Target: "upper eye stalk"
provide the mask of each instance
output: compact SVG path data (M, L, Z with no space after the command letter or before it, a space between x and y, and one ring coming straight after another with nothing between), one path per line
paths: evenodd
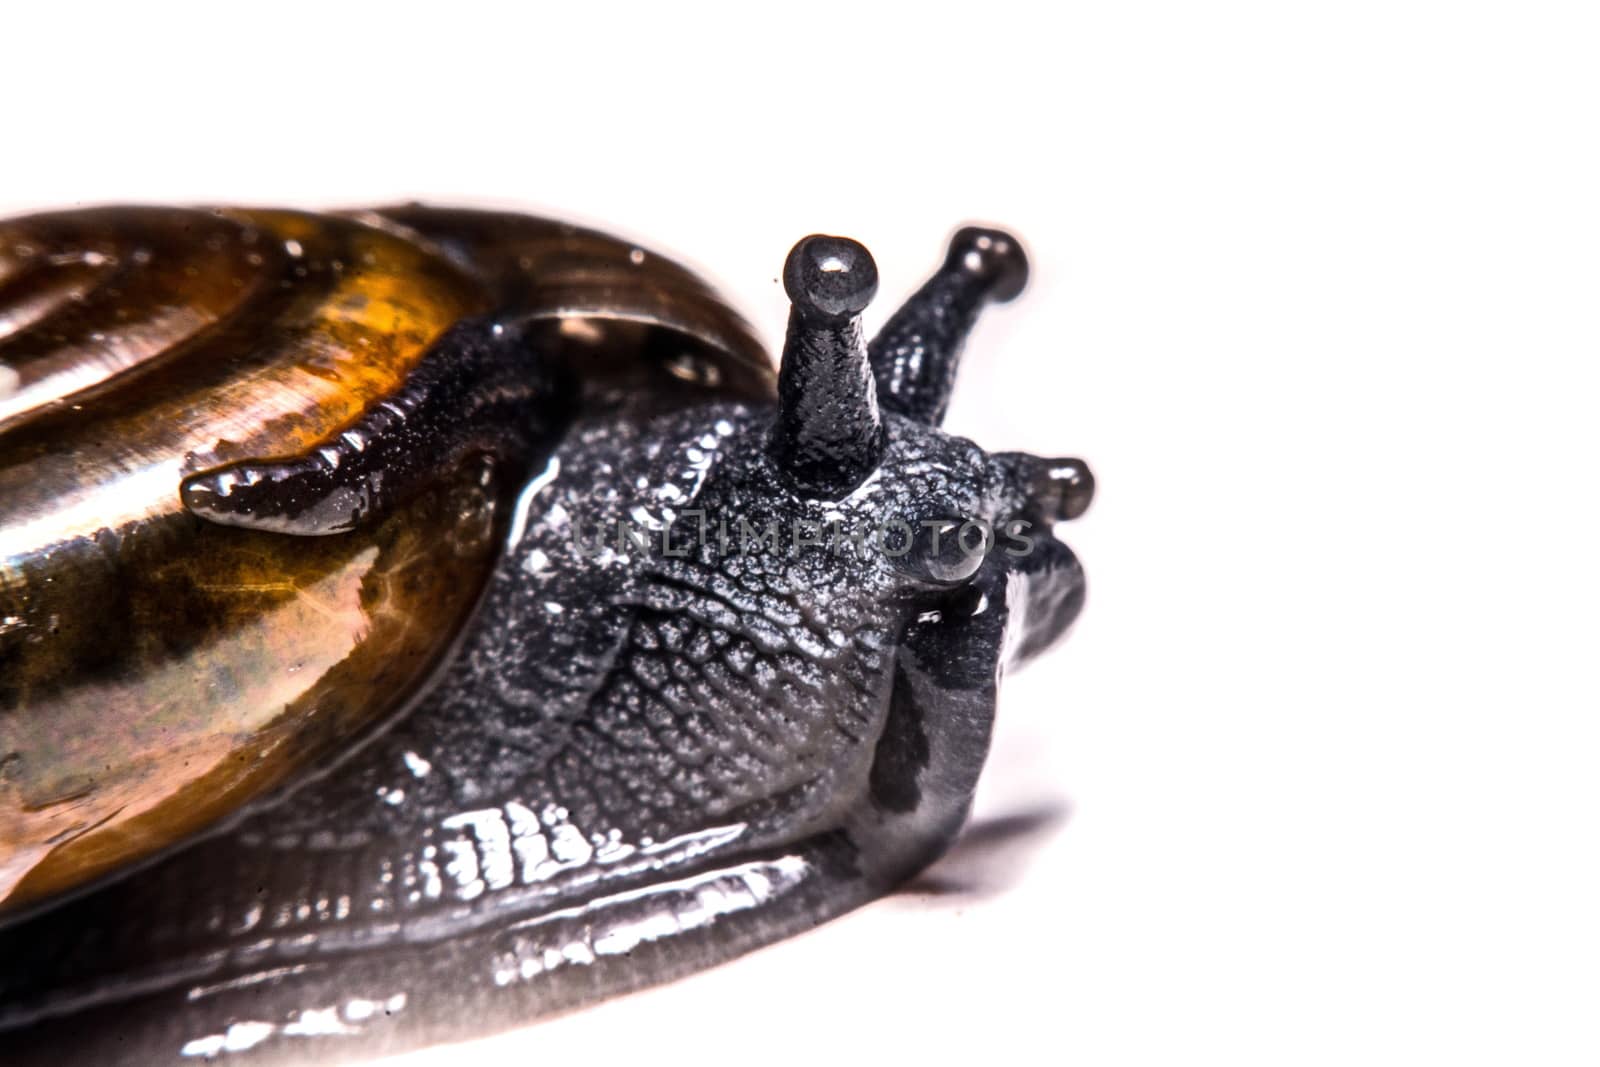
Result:
M870 346L865 343L859 316L877 292L878 272L867 248L848 238L814 235L798 241L785 263L783 280L792 305L779 377L779 413L770 445L771 456L800 492L817 498L838 499L858 487L877 466L884 446L880 407L931 426L940 423L947 407L961 351L981 309L988 303L1011 300L1024 289L1029 268L1019 243L1005 232L968 226L953 236L944 264L891 318Z
M835 499L854 489L876 468L883 452L883 431L873 374L869 364L859 316L877 292L877 268L865 246L847 238L813 235L798 241L786 260L782 279L792 304L778 382L779 412L770 446L772 456L796 488L808 496Z

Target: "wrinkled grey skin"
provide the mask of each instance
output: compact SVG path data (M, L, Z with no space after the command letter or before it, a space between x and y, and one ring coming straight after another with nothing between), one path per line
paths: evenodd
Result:
M782 416L772 408L717 401L648 417L626 403L573 423L528 491L476 622L449 670L423 704L329 773L231 827L137 874L0 934L0 1027L6 1062L277 1062L369 1056L436 1040L472 1036L711 965L839 914L889 890L941 854L962 826L987 750L1001 668L1061 636L1083 604L1083 574L1069 550L1049 534L1060 502L1040 499L1039 460L985 452L920 420L883 411L881 450L865 480L834 500L797 488L769 447ZM999 538L985 553L935 552L922 519L1027 520L1033 549ZM803 522L882 525L896 517L920 533L907 552L793 541ZM784 530L777 546L721 545L717 523ZM667 541L615 543L618 523L658 527L673 521Z

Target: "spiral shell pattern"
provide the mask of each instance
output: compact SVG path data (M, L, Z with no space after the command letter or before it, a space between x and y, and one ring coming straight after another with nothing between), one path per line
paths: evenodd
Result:
M412 207L330 216L283 210L110 207L0 220L0 917L156 854L318 766L418 695L464 627L495 557L514 484L482 458L438 473L436 484L375 524L334 537L306 539L210 526L184 512L177 488L185 476L230 462L298 454L330 439L399 389L436 339L464 317L502 310L549 322L550 345L589 379L650 388L643 352L673 379L731 394L771 392L772 370L749 328L688 270L603 234L525 216Z

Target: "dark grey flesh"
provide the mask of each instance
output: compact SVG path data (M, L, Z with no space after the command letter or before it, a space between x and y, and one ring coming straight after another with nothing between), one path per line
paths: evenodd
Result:
M462 647L426 699L331 770L177 853L0 932L0 1059L7 1063L295 1062L357 1058L484 1033L709 966L837 915L891 890L946 850L962 826L987 752L1001 669L1062 635L1083 604L1083 572L1050 527L1087 507L1092 484L1082 463L994 454L939 429L958 351L980 305L1021 289L1021 251L994 231L963 231L944 269L893 319L868 356L857 317L877 284L864 248L836 238L809 238L793 252L785 278L794 304L777 405L713 400L659 412L623 396L581 412L550 446L527 456L536 475L514 507L507 549ZM225 520L314 535L327 510L268 494L231 503ZM1002 537L974 553L932 544L928 520L1027 521L1031 552ZM917 535L903 554L793 534L827 525L882 528L896 519ZM615 540L619 525L655 529L676 519L668 540ZM760 545L741 544L738 521L780 535ZM463 436L435 411L420 435Z

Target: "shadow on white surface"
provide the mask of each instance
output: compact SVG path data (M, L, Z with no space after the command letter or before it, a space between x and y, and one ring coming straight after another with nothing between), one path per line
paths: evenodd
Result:
M1065 825L1072 815L1070 806L1061 800L1029 810L975 819L964 830L950 852L899 891L896 897L914 896L939 898L952 904L990 900L1020 883L1035 856Z

